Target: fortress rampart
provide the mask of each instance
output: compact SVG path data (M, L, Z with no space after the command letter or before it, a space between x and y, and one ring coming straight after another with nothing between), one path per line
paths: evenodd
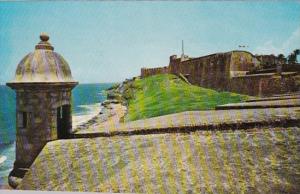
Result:
M181 74L185 75L191 84L197 85L210 88L226 88L226 81L229 77L229 71L230 57L226 54L215 54L213 55L196 58L191 59L183 61L179 61L182 59L171 59L169 65L170 73L177 75Z
M221 91L229 91L256 96L268 96L273 94L290 92L298 90L295 79L295 74L292 73L279 76L275 73L271 73L247 75L247 72L251 71L260 66L262 62L255 56L249 52L245 51L232 51L224 53L218 53L195 58L191 58L187 56L183 58L179 58L175 55L170 56L169 66L158 68L142 68L141 73L142 78L153 75L169 73L177 75L181 74L185 76L191 84L197 85L202 87L211 88Z
M253 96L269 96L273 94L279 94L291 92L299 90L298 86L296 84L296 74L292 73L282 74L281 76L277 75L274 73L269 73L265 74L259 74L233 77L230 81L228 86L228 90L233 92L245 94Z
M169 67L167 66L163 67L153 68L142 68L141 71L141 76L142 78L154 75L161 74L168 74L169 72Z

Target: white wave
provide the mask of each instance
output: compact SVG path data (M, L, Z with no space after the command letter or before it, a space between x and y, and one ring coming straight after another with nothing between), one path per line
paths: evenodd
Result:
M80 115L72 115L73 124L73 128L77 128L75 127L77 126L84 123L88 121L97 115L98 115L101 110L100 102L95 104L87 105L80 105L77 107L86 108L84 109L89 110L85 113Z
M77 107L83 108L83 109L87 110L87 112L83 112L79 113L76 114L83 115L84 115L92 113L101 109L101 103L94 103L96 104L84 105L78 105Z
M1 156L0 159L0 165L3 163L5 163L3 162L7 160L7 157L5 156Z

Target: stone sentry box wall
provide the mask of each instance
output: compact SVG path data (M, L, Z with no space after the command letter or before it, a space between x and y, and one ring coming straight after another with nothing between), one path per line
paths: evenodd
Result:
M58 133L62 133L62 131L58 131L58 113L57 109L63 106L67 106L70 107L71 103L71 89L54 88L30 89L33 87L26 89L21 89L17 90L17 108L16 112L17 116L16 146L16 166L22 167L26 167L30 166L33 161L39 153L45 144L49 141L58 139ZM67 129L70 134L72 127L71 120L72 118L70 114L67 118L66 122L69 123Z
M16 158L13 169L9 176L9 183L13 188L17 187L26 172L47 142L58 139L68 138L68 136L72 131L71 99L72 95L71 91L78 83L72 77L70 67L60 54L53 52L54 49L48 41L49 37L45 34L40 35L41 41L35 47L35 51L27 55L22 59L17 68L14 80L6 84L16 91Z

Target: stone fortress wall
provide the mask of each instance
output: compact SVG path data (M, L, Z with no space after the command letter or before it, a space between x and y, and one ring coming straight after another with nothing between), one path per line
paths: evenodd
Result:
M149 76L158 74L169 73L177 75L181 74L185 76L191 84L197 85L202 87L211 88L221 91L229 91L256 96L267 96L278 93L283 93L295 91L299 89L296 85L294 73L286 73L279 76L275 73L269 73L250 75L245 75L250 71L261 65L261 61L251 53L246 51L231 51L224 53L218 53L195 58L190 58L186 56L183 58L179 58L175 55L170 56L169 66L160 68L143 68L141 71L141 77L143 78Z
M159 74L168 74L169 72L169 67L167 66L163 67L151 68L142 68L141 71L141 77L146 77Z
M281 76L274 74L276 73L267 73L265 74L258 74L242 76L239 76L231 78L228 86L228 90L233 92L250 95L253 96L270 96L276 94L281 94L298 91L300 89L299 88L296 84L296 74L292 73L288 73L284 74L284 72Z
M194 58L187 60L181 61L181 59L170 58L170 73L177 75L182 74L188 79L191 84L198 85L203 87L212 88L221 87L219 88L224 88L225 86L224 84L226 79L229 77L229 68L230 58L225 54L212 54L214 55L203 56L205 57Z

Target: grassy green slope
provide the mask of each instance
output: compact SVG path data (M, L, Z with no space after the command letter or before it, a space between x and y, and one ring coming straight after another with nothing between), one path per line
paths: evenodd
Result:
M159 75L153 76L143 79L135 80L131 87L134 90L127 90L132 92L133 95L127 94L132 97L129 100L128 113L125 120L135 120L147 118L190 110L203 110L214 109L214 106L229 103L240 102L248 98L246 96L228 92L220 92L210 89L203 88L196 86L190 85L174 75L166 74L168 75Z

